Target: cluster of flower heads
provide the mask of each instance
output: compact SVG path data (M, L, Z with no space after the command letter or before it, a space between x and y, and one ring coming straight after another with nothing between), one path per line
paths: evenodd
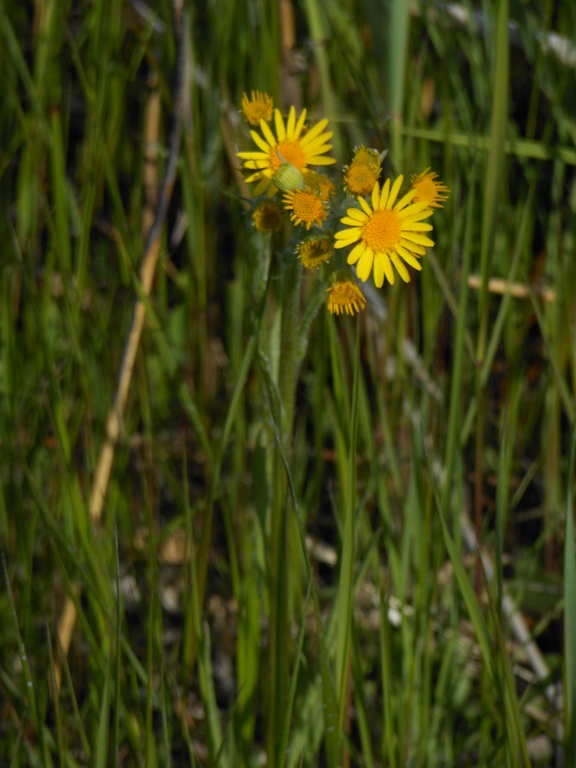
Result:
M340 188L326 175L312 168L333 165L336 161L330 155L332 133L327 130L328 120L324 119L310 127L306 123L306 109L297 117L295 108L291 107L286 121L269 96L253 90L250 97L244 94L241 111L251 128L250 135L257 149L237 153L247 174L246 181L255 184L252 218L256 229L264 233L283 231L287 216L297 229L306 231L296 242L295 253L307 270L318 270L321 266L328 283L327 306L330 313L354 315L364 309L367 301L350 268L355 265L356 278L365 283L372 273L376 287L381 287L386 280L394 285L396 272L405 283L410 281L408 266L421 271L420 259L434 243L429 236L433 226L426 221L447 198L449 191L429 168L412 178L409 188L403 191L404 176L380 181L384 153L362 146L355 148L351 163L343 168L343 181ZM338 198L339 191L342 198L356 198L341 218L342 202ZM338 258L336 250L350 248L345 266ZM344 226L334 233L339 221Z

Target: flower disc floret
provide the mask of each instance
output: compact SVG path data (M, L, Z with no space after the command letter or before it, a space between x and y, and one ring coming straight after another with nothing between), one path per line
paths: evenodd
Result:
M430 208L442 208L442 203L448 199L449 193L449 189L440 181L436 181L438 174L432 171L428 168L412 180L412 188L416 190L415 202L426 201Z
M244 168L253 172L245 180L250 183L258 182L255 192L256 196L266 191L269 195L275 194L277 190L272 177L284 163L289 163L302 173L308 166L333 164L336 160L326 155L332 147L328 142L333 134L325 129L329 123L327 119L322 120L305 132L306 109L296 119L296 109L291 106L286 124L278 108L274 110L274 133L263 119L259 122L260 133L251 130L251 137L259 150L238 152L238 156L243 160Z
M347 279L337 281L327 289L327 307L331 314L335 314L339 315L344 313L352 316L365 308L366 304L366 298L357 284L351 280Z
M250 125L259 126L261 119L267 122L271 119L273 112L273 100L269 95L252 89L250 99L245 92L242 98L242 112L246 120Z
M327 216L327 208L325 203L317 192L307 186L303 189L297 189L287 192L282 199L286 211L292 211L290 218L293 223L298 226L303 225L308 231L314 223L321 227Z
M434 246L434 242L423 233L432 230L431 225L422 221L432 215L429 203L423 201L415 202L416 190L412 189L397 202L398 194L403 182L401 174L393 183L388 178L381 189L378 182L373 187L370 204L362 197L357 197L361 208L349 208L345 217L340 220L347 227L335 234L335 248L354 246L347 259L349 264L357 264L357 275L364 283L373 271L375 285L380 288L386 279L393 285L395 281L395 269L405 282L409 282L410 277L406 264L420 271L419 258L425 254L425 248Z

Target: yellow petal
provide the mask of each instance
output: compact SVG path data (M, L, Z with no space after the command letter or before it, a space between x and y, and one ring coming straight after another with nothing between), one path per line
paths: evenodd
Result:
M403 175L399 175L394 182L391 189L387 200L385 205L381 205L381 209L391 209L396 199L401 186L403 182Z
M405 208L412 200L416 194L416 190L411 189L399 200L394 209L398 212Z
M396 252L411 266L418 270L422 269L421 265L417 258L405 248L401 245L396 245Z
M304 126L307 111L308 110L304 109L296 125L293 139L297 139L299 137Z
M313 141L318 138L328 124L328 119L325 118L319 122L309 130L301 140L301 144L305 146ZM327 140L332 137L333 133L327 133L326 137L322 137L323 142Z
M371 194L372 208L374 211L378 209L386 190L387 195L387 190L386 186L389 182L387 181L383 188L381 193L380 190L379 183L377 182L375 183ZM363 197L358 198L362 204ZM365 210L367 209L363 206Z
M347 261L348 264L353 264L357 262L363 255L366 250L368 250L364 243L358 243L352 250L348 256Z
M283 119L279 109L275 109L274 114L274 119L277 137L279 141L283 141L286 137L286 131Z
M411 231L428 231L432 230L432 225L426 223L418 222L410 222L410 226L402 229L406 232Z
M390 189L390 179L386 179L382 188L380 196L380 200L379 209L385 209L386 205L389 195Z
M423 235L416 233L408 232L402 232L403 238L415 243L428 247L433 247L435 243L431 239Z
M355 222L366 222L367 216L364 212L359 210L356 208L348 208L346 212L347 216L348 217L357 221ZM367 215L371 215L372 211L371 212Z
M342 248L346 247L355 243L359 240L360 235L353 233L350 236L347 232L346 235L339 238L336 236L334 244L335 248Z
M413 215L419 214L423 212L428 211L423 217L431 215L432 213L427 202L423 201L413 202L408 208L398 212L398 215L404 217L402 216L410 217Z
M357 276L365 283L371 273L374 259L374 252L369 248L365 248L365 250L361 253L357 267ZM348 259L348 264L353 263L350 258L354 252L353 250Z
M286 130L286 136L290 138L294 138L294 131L296 123L296 112L294 106L290 108Z
M273 133L267 123L262 120L261 119L260 128L265 138L268 143L268 148L276 146L277 141ZM253 133L252 137L259 146L261 146L260 142L256 142L256 137L258 134Z
M400 276L406 283L410 282L410 276L404 264L400 258L395 252L390 253L390 257Z
M368 217L372 216L373 212L373 210L363 197L358 197L358 201L363 209L367 217ZM375 190L377 186L378 185L375 185Z
M330 165L335 163L337 161L333 158L327 157L314 157L309 159L308 162L311 165ZM327 145L326 151L329 151L332 147L331 145Z

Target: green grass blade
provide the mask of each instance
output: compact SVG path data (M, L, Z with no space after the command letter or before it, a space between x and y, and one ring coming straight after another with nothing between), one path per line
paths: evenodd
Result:
M493 76L493 92L490 137L484 194L482 229L481 273L482 283L479 299L479 310L480 326L478 339L477 358L483 361L488 327L488 279L491 274L491 266L497 227L498 213L501 196L504 165L504 153L508 114L509 55L508 22L508 0L502 0L498 4L498 14L496 22L495 57Z
M291 727L300 669L305 658L304 653L304 642L306 635L306 621L304 617L299 630L294 655L295 662L291 674L290 686L286 700L286 706L285 715L278 744L278 748L279 764L284 764L288 752L288 748L290 737L290 727ZM308 590L303 608L303 615L305 618L308 614L308 608L311 598L312 582L310 579Z
M488 630L482 611L461 560L461 556L455 545L447 525L443 512L439 510L444 540L454 571L455 576L475 631L490 679L494 679L495 671L493 665L492 643L491 643Z
M410 5L402 0L393 0L391 4L389 21L388 40L388 68L389 108L391 115L391 158L397 169L403 169L404 153L401 131L404 120L404 112L406 73L408 54L408 38L410 19Z
M226 765L226 757L222 752L224 748L224 744L220 722L220 713L217 704L213 678L211 659L211 646L210 631L207 623L203 623L200 651L198 659L198 672L207 732L207 742L210 758L210 766Z
M35 684L33 678L26 648L21 637L17 612L11 587L4 552L0 551L3 573L11 617L18 644L18 653L22 669L22 679L24 687L22 697L27 709L23 713L22 720L26 723L29 717L32 722L37 739L40 756L43 764L48 767L53 765L45 736L45 726L41 712Z
M349 408L348 447L345 468L341 474L347 474L346 485L343 491L343 502L341 556L338 591L338 625L336 647L336 689L340 704L339 711L339 728L343 726L349 679L349 656L350 636L352 625L352 614L355 544L356 539L355 524L357 511L356 496L356 461L358 418L359 354L359 326L357 323L353 357L354 365L352 396Z
M564 646L565 650L564 667L565 702L565 730L566 762L567 766L576 762L576 553L574 515L574 498L573 494L574 480L574 472L576 465L576 429L573 428L572 433L568 468L564 562L564 602L565 608L564 631Z
M119 546L117 526L115 520L114 527L114 538L115 592L114 643L112 647L113 659L113 693L114 697L111 730L111 737L110 752L112 759L117 760L120 744L120 729L121 707L121 671L122 667L121 650L121 620L122 616L121 605L120 576L120 569Z
M112 673L111 666L111 660L104 676L103 684L98 702L99 708L98 726L96 735L95 750L95 768L106 768L109 764L109 740L111 679Z

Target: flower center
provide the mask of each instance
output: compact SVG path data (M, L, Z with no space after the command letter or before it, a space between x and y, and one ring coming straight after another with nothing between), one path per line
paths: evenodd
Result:
M269 203L263 203L253 212L253 218L256 229L262 232L270 232L277 231L282 228L282 215L280 210L275 204Z
M307 223L321 222L325 217L326 213L321 200L315 193L304 190L294 194L292 202L292 207L295 217Z
M333 248L330 240L323 238L315 238L310 240L306 240L301 243L298 249L301 261L305 268L309 269L313 269L319 266L330 258L333 252Z
M374 184L378 177L378 173L366 164L359 164L353 163L350 167L346 175L345 181L350 192L354 194L363 195L369 194L372 190Z
M301 146L298 142L288 139L279 142L276 146L272 147L270 151L269 162L270 168L274 174L283 163L288 163L294 166L299 170L305 168L307 164L305 154Z
M376 210L364 225L362 232L362 239L367 246L375 253L386 253L395 247L400 242L402 231L401 223L398 214L392 210Z
M426 202L434 202L437 195L436 185L433 180L426 178L416 184L417 192L413 202L425 201Z
M267 120L269 111L266 104L259 102L253 102L248 106L246 107L245 111L248 122L252 125L259 125L261 119Z

